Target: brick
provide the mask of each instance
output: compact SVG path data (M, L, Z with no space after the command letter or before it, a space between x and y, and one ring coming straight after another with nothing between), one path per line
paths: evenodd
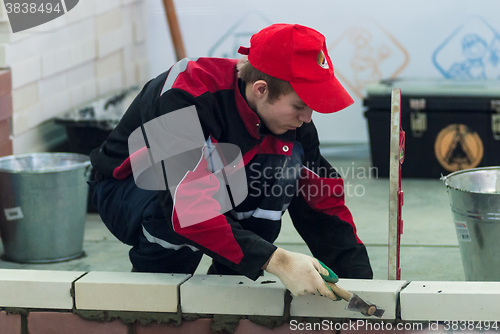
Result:
M13 89L20 87L31 82L36 81L41 78L41 57L38 55L25 60L11 64L12 86Z
M73 305L73 299L70 294L71 284L74 280L84 274L84 272L74 271L70 272L60 271L0 269L0 307L21 307L51 309L71 309Z
M94 79L94 64L93 60L88 62L80 65L76 67L72 68L66 72L67 77L67 81L68 87L73 87L81 85L83 83Z
M124 83L126 87L133 86L131 85L136 85L138 81L137 82L135 66L133 64L129 64L125 66L124 71Z
M132 21L132 33L134 43L139 44L145 42L147 38L147 29L146 24L144 20L134 20L136 21ZM142 11L138 13L142 15Z
M22 133L26 131L30 128L29 125L29 117L27 113L21 112L16 112L12 117L12 132L14 136Z
M139 83L139 84L144 83L151 79L150 74L150 65L148 60L147 59L143 59L136 62L136 76Z
M35 127L42 123L46 119L43 113L42 104L39 102L24 109L15 112L12 118L12 131L13 135L17 135Z
M0 96L2 96L10 94L12 90L12 80L11 71L9 70L0 70Z
M17 88L12 91L12 96L13 106L14 112L28 107L33 104L39 102L40 98L40 92L39 81L35 81L22 86Z
M95 15L99 15L120 6L120 0L114 0L98 1L99 0L95 1Z
M183 321L181 326L177 327L173 324L158 324L154 323L146 326L143 326L138 323L134 324L135 334L189 334L193 333L200 334L212 334L210 327L211 321L213 319L198 319L194 321Z
M21 334L21 316L18 314L8 314L4 311L0 311L0 334ZM1 153L1 149L0 152L0 156L2 156Z
M395 319L398 294L401 289L406 283L406 281L370 280L352 279L340 279L338 283L339 286L351 292L356 294L365 301L369 301L374 303L379 307L386 311L381 319ZM292 301L290 310L291 316L308 317L348 318L358 318L363 319L367 317L358 312L344 310L348 302L343 300L339 301L333 301L324 297L311 295L304 296L294 297Z
M418 281L413 281L400 293L401 303L401 316L403 320L441 320L486 321L497 320L500 313L500 303L498 303L500 296L500 282L455 282L433 281L426 282Z
M125 45L124 30L123 28L119 28L98 37L97 36L96 42L97 46L96 48L97 52L97 56L100 58L122 49Z
M95 36L100 36L123 26L123 19L122 10L121 6L94 17L94 26Z
M308 330L306 326L311 326L300 322L292 323L293 325L286 323L278 327L272 329L256 324L249 320L240 320L239 324L234 334L283 334L294 333L319 334L334 334L337 332L334 330L330 330L328 325L328 329L322 330L321 323L318 323L317 328L318 330Z
M190 277L190 275L178 274L129 273L117 272L91 272L75 283L75 294L76 308L84 310L105 310L128 311L161 312L176 312L178 305L178 286Z
M59 73L52 76L42 78L39 82L39 96L43 99L47 98L47 97L55 95L68 88L67 77L66 73Z
M42 104L42 110L41 108L43 114L44 120L48 120L66 111L70 108L70 103L68 91L64 91L59 93L43 99L41 102Z
M42 57L42 71L43 77L49 77L62 71L67 70L90 61L95 58L96 51L94 38L89 38L89 39L74 43L58 49L50 53L44 54Z
M182 312L187 313L218 314L259 315L282 316L284 311L284 297L286 289L282 283L277 279L272 279L273 283L263 284L264 281L268 281L270 277L261 277L257 280L253 281L243 276L237 276L195 275L181 286L181 300Z
M124 78L123 73L124 72L120 71L107 77L102 77L98 79L98 91L99 95L103 95L112 91L115 90L123 88L124 84Z
M133 50L133 55L134 59L140 60L141 59L147 59L148 57L148 47L147 43L142 43L140 44L135 44Z
M74 23L94 16L94 5L95 7L94 1L79 1L76 7L65 14L64 18L65 17L68 24Z
M123 60L122 51L120 50L104 57L98 59L95 64L95 74L96 78L107 77L112 74L114 74L122 69Z
M13 110L12 95L10 94L8 95L0 96L0 120L4 120L7 119L13 115Z
M13 147L12 140L8 140L8 141L1 143L0 144L0 157L12 155L13 153Z
M97 91L96 84L95 80L90 80L81 84L73 87L69 90L70 108L72 108L96 98L97 96Z
M78 315L70 313L46 312L30 312L28 315L28 332L31 334L93 334L128 334L128 327L119 320L115 320L111 322L101 322L85 320L79 317Z

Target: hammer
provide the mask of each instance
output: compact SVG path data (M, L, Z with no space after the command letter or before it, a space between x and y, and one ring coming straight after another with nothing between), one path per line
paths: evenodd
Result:
M375 316L381 318L385 311L385 310L379 308L378 309L376 305L368 303L363 300L357 295L346 290L340 287L334 283L329 282L325 282L331 289L335 294L348 302L348 304L345 308L346 310L358 312L366 316Z

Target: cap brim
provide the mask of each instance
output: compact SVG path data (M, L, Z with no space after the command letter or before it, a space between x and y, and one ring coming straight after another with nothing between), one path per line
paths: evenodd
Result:
M291 83L293 88L302 101L315 111L322 113L331 113L339 111L349 106L355 102L337 79L334 76L333 79L318 83Z

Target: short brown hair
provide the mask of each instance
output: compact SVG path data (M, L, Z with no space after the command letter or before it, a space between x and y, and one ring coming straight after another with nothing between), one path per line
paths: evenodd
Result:
M292 92L293 89L289 82L282 80L266 74L254 68L250 63L246 55L239 60L237 65L238 73L238 77L247 83L253 83L259 80L263 80L267 83L269 91L268 99L270 103L271 103L277 99L282 95L286 95Z

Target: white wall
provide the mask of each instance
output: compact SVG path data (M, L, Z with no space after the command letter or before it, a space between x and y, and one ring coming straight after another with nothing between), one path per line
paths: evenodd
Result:
M52 125L48 121L74 107L114 90L144 83L149 77L149 67L147 53L145 11L146 0L80 0L77 6L66 14L44 24L13 34L6 15L0 15L0 67L11 67L12 81L13 112L11 129L14 154L43 151L51 148L52 144L60 140L59 132L65 132ZM0 9L5 5L0 0Z
M446 72L453 64L462 65L467 64L460 42L468 35L482 38L488 47L495 50L500 58L500 38L495 40L500 30L498 15L500 11L500 2L493 0L420 0L353 0L349 1L333 0L255 0L251 1L235 0L176 0L175 5L188 57L208 56L237 57L236 50L241 45L249 46L250 35L270 24L280 22L304 24L318 30L326 36L330 54L340 79L355 99L354 105L336 114L324 115L314 113L314 117L322 142L339 143L368 142L367 128L363 113L362 99L366 83L393 77L432 77L441 78L447 76ZM154 76L169 68L175 61L172 45L161 0L147 0L149 33L148 37L151 75ZM500 74L500 63L495 63L494 50L489 50L481 60L487 77L499 79ZM482 74L479 68L475 75Z

